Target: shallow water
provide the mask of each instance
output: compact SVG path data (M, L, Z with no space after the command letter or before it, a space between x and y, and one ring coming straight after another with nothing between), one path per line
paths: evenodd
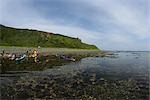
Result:
M49 74L58 74L56 75L63 74L76 74L77 72L81 72L88 71L90 74L90 72L94 72L103 74L107 75L118 75L124 77L125 74L125 76L138 75L144 75L148 76L149 74L150 65L149 61L150 56L150 52L117 52L116 51L115 56L111 57L93 57L83 58L81 61L77 62L73 62L69 64L65 65L52 69L48 69L42 72L39 73L44 75Z
M56 67L54 67L50 69L46 69L43 71L33 71L28 74L29 73L27 73L25 78L22 78L15 82L14 81L14 85L10 86L12 88L7 90L6 93L7 94L13 95L9 98L13 97L17 98L25 96L25 98L31 98L34 96L31 94L27 94L30 92L26 92L26 90L31 92L32 93L38 98L46 98L51 99L58 98L81 99L81 98L86 100L88 99L95 98L98 100L100 99L105 100L113 100L111 99L124 100L129 99L136 100L140 99L141 100L148 100L149 98L149 85L150 59L150 52L114 52L114 55L110 55L109 57L90 57L84 58L77 62L73 62L62 66ZM5 94L4 93L4 98L6 97L7 98ZM9 92L11 91L9 90L13 91L15 92ZM11 93L15 93L16 94L11 94ZM50 93L47 91L51 91ZM6 90L5 87L4 90ZM38 87L36 88L33 87Z

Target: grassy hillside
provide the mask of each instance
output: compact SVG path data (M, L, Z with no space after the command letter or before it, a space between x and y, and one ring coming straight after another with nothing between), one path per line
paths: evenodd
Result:
M80 39L76 38L74 38L58 34L55 34L41 31L25 29L20 29L8 27L1 25L0 26L0 46L13 46L30 47L35 47L39 46L43 47L60 48L68 48L85 49L99 49L96 46L87 44L86 43L82 43Z

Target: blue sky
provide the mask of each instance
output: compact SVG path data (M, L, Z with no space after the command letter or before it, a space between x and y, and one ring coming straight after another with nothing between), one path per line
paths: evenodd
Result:
M0 24L21 28L25 28L41 30L51 32L59 33L73 37L77 37L81 38L84 42L97 45L100 48L106 50L150 50L150 46L149 42L150 38L149 21L148 16L148 7L150 3L149 0L0 0Z

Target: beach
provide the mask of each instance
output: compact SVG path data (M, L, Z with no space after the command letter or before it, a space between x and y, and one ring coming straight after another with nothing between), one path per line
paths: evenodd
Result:
M89 100L93 99L98 100L102 99L104 100L121 99L125 100L130 99L134 99L149 100L149 70L146 70L150 68L148 61L149 56L150 52L131 52L111 51L107 52L88 50L51 49L45 49L45 48L38 51L39 53L38 62L34 62L33 58L30 58L21 63L15 63L15 61L6 60L7 64L5 63L5 67L9 67L8 68L5 73L1 74L1 98L4 99L31 99L35 98L40 99L82 99ZM22 48L23 50L16 49L19 51L14 53L23 53L30 49ZM63 57L69 57L76 59L75 61L69 60ZM12 48L4 51L11 52L15 50Z

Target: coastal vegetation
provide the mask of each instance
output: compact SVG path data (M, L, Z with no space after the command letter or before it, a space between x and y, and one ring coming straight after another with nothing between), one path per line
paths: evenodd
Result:
M40 47L57 48L65 48L82 49L99 49L94 45L92 45L84 43L78 38L75 38L62 35L54 33L45 32L36 30L28 29L21 29L9 27L3 26L5 25L0 25L0 45L3 46L12 46L29 47L35 47L40 46Z

